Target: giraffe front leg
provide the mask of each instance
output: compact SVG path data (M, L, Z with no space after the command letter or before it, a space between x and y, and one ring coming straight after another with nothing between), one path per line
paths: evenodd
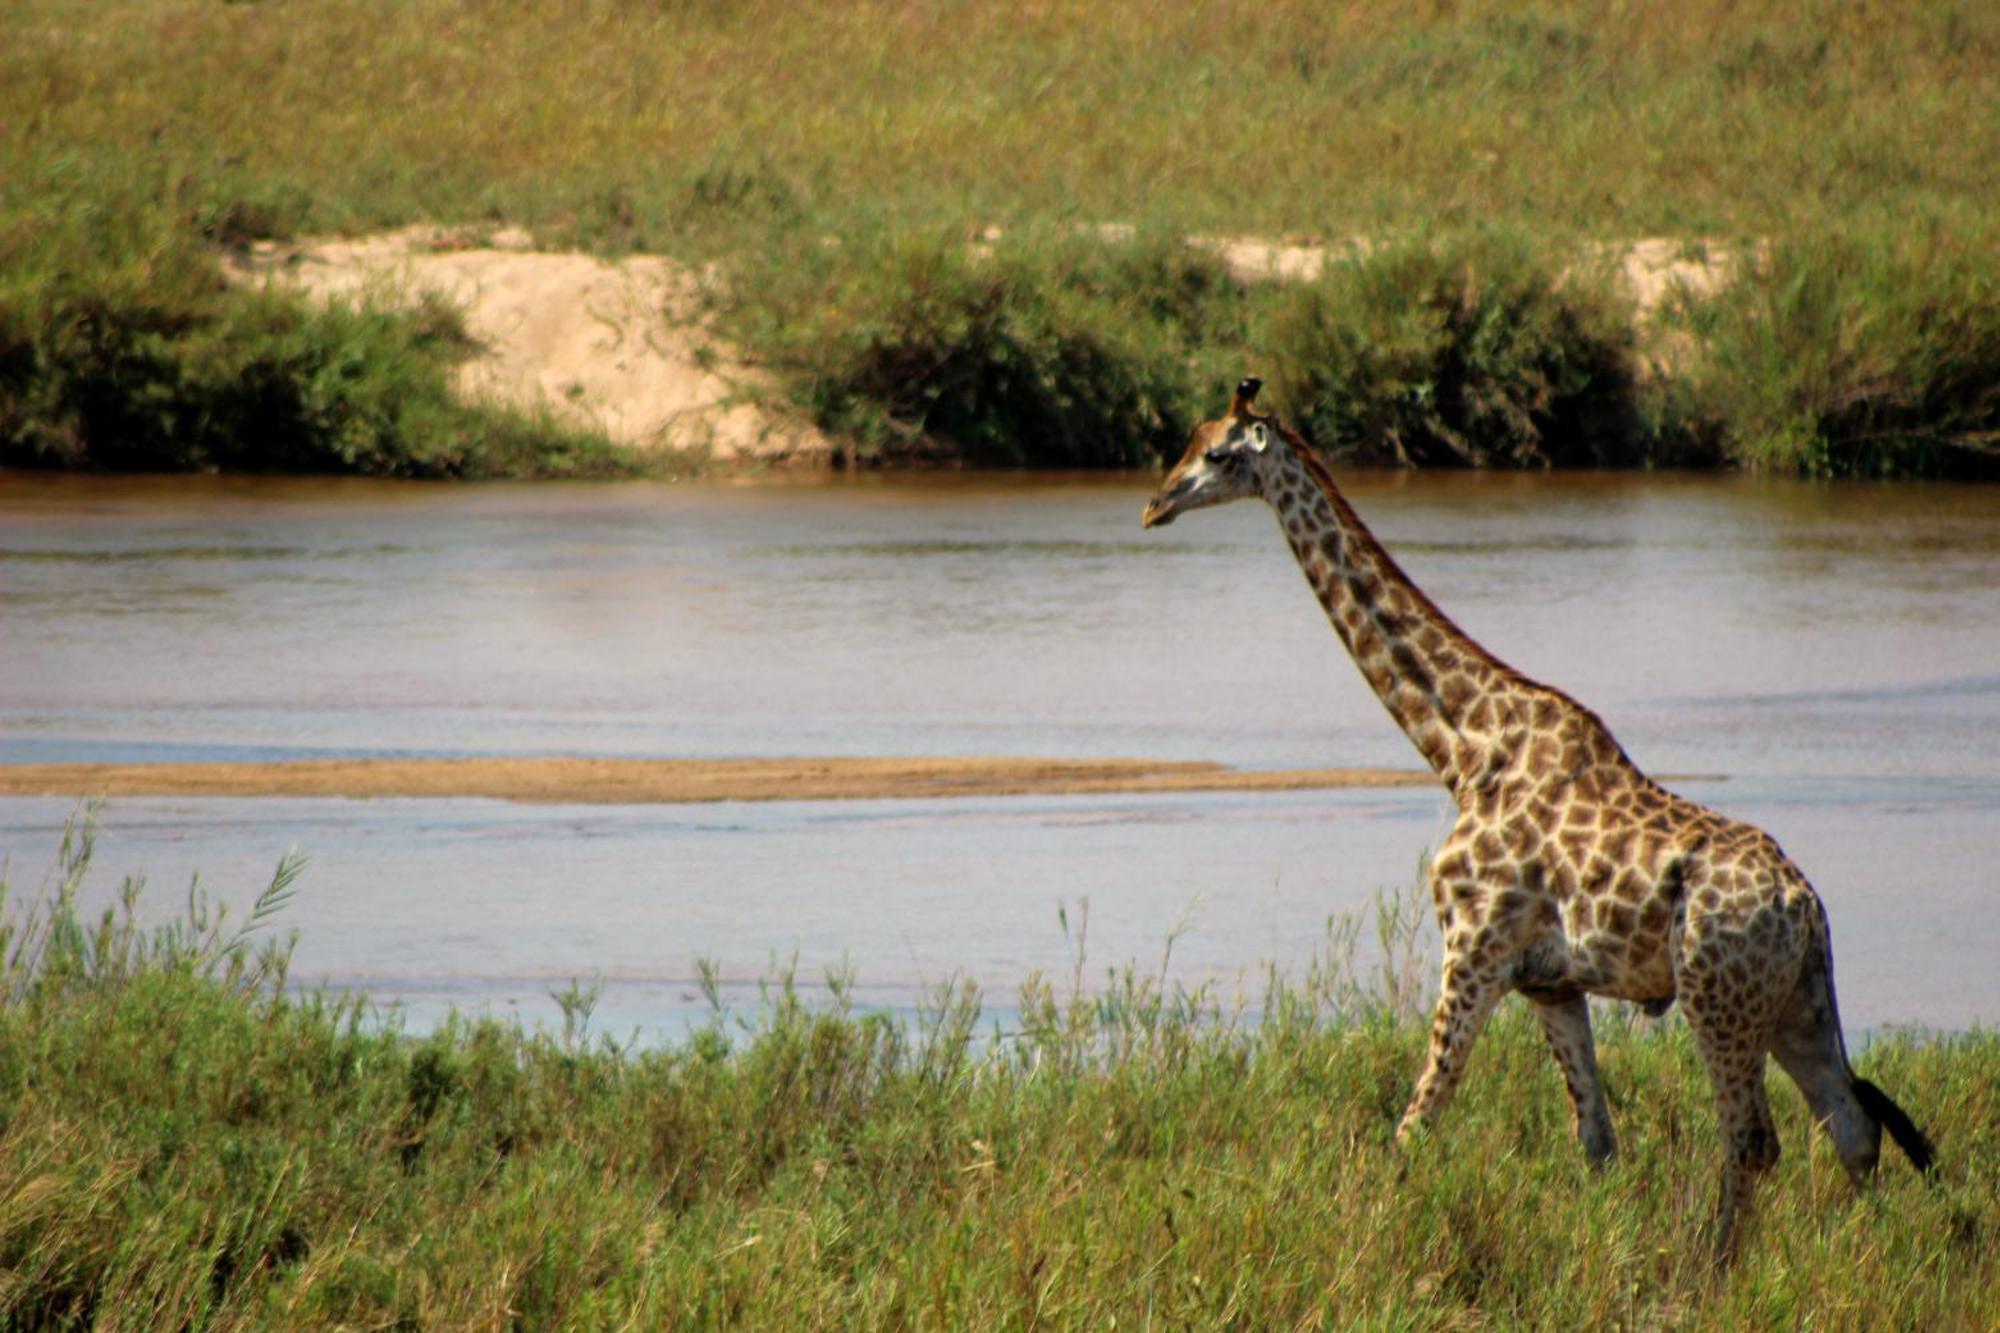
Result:
M1594 1046L1587 997L1581 992L1554 999L1533 999L1533 1006L1565 1081L1573 1112L1573 1127L1590 1163L1602 1168L1616 1153L1616 1140L1594 1054Z
M1417 1126L1431 1127L1454 1095L1472 1046L1505 991L1493 969L1476 969L1462 957L1446 958L1425 1066L1396 1131L1396 1142L1403 1144Z

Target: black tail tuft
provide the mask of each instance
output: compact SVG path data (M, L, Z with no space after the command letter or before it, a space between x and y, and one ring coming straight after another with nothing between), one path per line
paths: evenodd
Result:
M1935 1156L1933 1146L1928 1138L1899 1106L1874 1084L1858 1077L1853 1080L1853 1090L1863 1109L1885 1129L1918 1171L1928 1174L1935 1168Z

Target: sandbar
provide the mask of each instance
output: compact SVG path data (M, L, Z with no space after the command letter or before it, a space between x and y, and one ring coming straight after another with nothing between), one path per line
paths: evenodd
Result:
M532 803L625 804L800 800L885 799L1217 791L1230 792L1423 785L1436 780L1427 772L1361 768L1250 770L1197 761L991 757L674 759L522 756L430 759L342 758L275 762L0 764L0 795L411 798L490 798Z

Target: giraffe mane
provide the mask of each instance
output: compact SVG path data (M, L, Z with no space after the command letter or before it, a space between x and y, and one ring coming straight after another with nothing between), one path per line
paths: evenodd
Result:
M1325 460L1299 431L1272 415L1262 419L1275 428L1290 446L1309 477L1333 506L1340 522L1350 532L1364 534L1377 553L1386 574L1400 582L1405 592L1449 634L1478 655L1492 661L1511 676L1522 679L1517 671L1494 658L1441 609L1405 570L1354 511L1337 485Z

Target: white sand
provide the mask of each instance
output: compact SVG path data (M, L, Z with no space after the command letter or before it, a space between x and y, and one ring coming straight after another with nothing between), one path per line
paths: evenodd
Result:
M420 225L373 237L261 244L229 262L236 280L283 283L325 297L407 304L434 292L458 307L479 350L458 372L465 393L525 408L543 407L629 447L691 449L728 461L823 461L831 455L830 441L796 416L760 405L768 381L706 327L699 314L697 276L666 258L642 255L611 263L585 254L537 252L526 235L514 229L482 234Z

